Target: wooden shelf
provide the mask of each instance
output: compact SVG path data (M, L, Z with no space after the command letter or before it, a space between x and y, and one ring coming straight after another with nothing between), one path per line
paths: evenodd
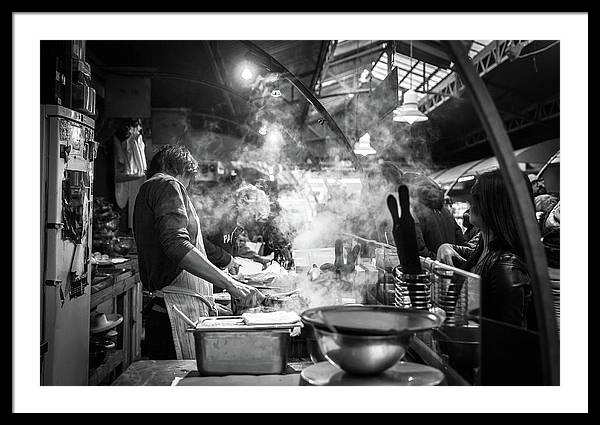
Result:
M91 294L90 307L92 309L103 302L124 293L136 285L136 283L140 280L138 274L130 270L108 278L113 280L113 283L96 292Z
M88 385L93 386L97 385L103 381L115 368L123 363L123 350L116 350L107 354L104 362L94 369L90 370L90 373L88 379Z
M93 288L90 300L90 309L106 313L119 314L123 316L122 324L118 325L117 330L119 334L116 350L108 356L104 363L94 370L90 370L88 384L95 385L102 383L109 383L113 380L133 362L141 358L142 310L143 301L142 292L142 287L135 257L131 257L128 262L117 265L116 273L97 281Z

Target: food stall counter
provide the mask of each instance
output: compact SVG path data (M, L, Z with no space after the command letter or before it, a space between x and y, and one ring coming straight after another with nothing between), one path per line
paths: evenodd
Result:
M299 360L295 361L288 361L286 373L274 375L238 375L216 376L199 376L196 360L140 360L131 364L111 385L120 386L170 386L174 385L225 386L246 385L250 386L277 385L300 385L300 372L305 368L313 364L312 362Z

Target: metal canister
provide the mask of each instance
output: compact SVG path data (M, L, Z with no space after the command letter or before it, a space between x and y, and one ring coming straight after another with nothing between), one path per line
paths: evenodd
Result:
M403 273L397 266L393 273L395 284L395 305L399 307L427 310L431 307L431 286L430 273L426 272L418 274L409 274Z

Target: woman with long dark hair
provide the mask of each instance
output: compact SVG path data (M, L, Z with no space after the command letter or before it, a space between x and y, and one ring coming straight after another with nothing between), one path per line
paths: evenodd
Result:
M436 259L451 265L458 259L457 266L481 275L481 308L482 334L481 383L485 385L533 385L541 383L539 365L539 344L532 300L532 288L528 271L524 259L524 250L517 226L516 219L505 183L499 170L495 170L481 175L471 189L471 222L480 229L481 235L475 247L444 244L439 247ZM529 181L524 177L530 192L532 204L533 198Z

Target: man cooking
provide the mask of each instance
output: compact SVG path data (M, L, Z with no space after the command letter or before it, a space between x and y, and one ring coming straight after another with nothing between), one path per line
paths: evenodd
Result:
M207 259L200 225L196 211L188 195L187 188L198 169L198 164L187 149L182 146L167 145L160 149L152 159L148 173L148 180L141 186L135 201L133 225L138 254L141 280L145 289L153 295L152 304L146 320L145 338L150 359L196 359L193 335L185 330L190 326L176 314L173 308L175 306L192 320L215 314L216 309L212 295L214 285L228 291L235 302L250 307L259 305L264 297L256 288L240 283L218 268Z

